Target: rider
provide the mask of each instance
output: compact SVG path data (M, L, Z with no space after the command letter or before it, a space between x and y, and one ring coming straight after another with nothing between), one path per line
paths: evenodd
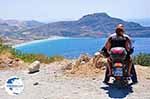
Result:
M126 49L127 53L126 62L127 60L128 66L128 76L131 76L131 72L134 76L133 80L132 78L133 83L137 83L137 79L136 74L134 67L134 65L132 65L132 59L130 55L131 54L133 53L133 50L131 38L127 35L126 36L123 24L118 24L115 31L116 33L110 35L107 40L103 49L102 48L102 52L103 50L107 58L108 64L108 66L106 70L106 74L105 76L104 83L108 83L109 79L112 74L112 68L111 70L112 64L112 62L109 56L110 56L109 53L110 49L113 47L124 47Z

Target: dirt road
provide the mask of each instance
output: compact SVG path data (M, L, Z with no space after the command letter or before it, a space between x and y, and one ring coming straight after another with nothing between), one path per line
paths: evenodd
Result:
M42 66L41 71L33 74L28 74L27 70L10 70L0 71L0 99L112 99L110 98L115 99L113 98L120 99L150 99L150 68L143 67L139 66L136 66L137 74L138 72L139 83L137 84L124 89L118 89L112 86L108 86L102 83L103 78L105 74L102 73L98 75L90 76L74 76L64 75L64 73L62 69L63 65L64 64L58 63L53 63L46 66ZM17 76L22 79L25 87L23 92L17 96L13 96L9 95L8 94L3 87L4 83L10 76ZM35 85L33 84L38 83Z

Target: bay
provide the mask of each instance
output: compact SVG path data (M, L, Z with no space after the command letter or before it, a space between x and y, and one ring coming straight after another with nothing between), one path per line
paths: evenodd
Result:
M106 38L73 38L66 38L61 39L49 40L44 40L40 42L35 43L23 44L23 46L19 46L15 47L16 49L21 51L25 53L29 53L42 54L49 56L52 56L59 55L63 56L67 58L75 58L79 57L80 54L87 53L92 56L96 52L104 46ZM135 50L133 54L134 55L136 55L140 53L150 53L150 38L133 38L133 45Z

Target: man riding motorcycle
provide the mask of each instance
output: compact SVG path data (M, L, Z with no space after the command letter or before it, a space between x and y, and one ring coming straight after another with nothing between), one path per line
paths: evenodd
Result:
M130 77L132 72L133 76L132 78L131 76L131 78L133 82L133 83L137 83L137 79L135 70L134 65L133 65L131 56L130 56L133 52L132 42L130 37L123 32L125 32L123 24L118 24L115 31L116 33L110 35L107 40L103 49L102 50L107 58L108 64L106 71L104 82L105 83L107 84L111 75L112 75L112 61L109 54L111 48L116 47L122 47L126 49L127 53L126 59L125 60L128 64L128 74L129 75L126 75Z

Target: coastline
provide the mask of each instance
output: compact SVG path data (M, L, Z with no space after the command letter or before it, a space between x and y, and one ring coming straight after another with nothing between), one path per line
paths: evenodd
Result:
M42 42L55 40L64 39L70 39L68 38L76 39L80 39L78 38L67 37L57 36L53 36L45 39L33 40L30 41L17 44L14 44L10 47L14 48L24 46L30 44L32 44ZM82 37L85 39L92 39L89 37ZM81 37L80 36L80 38L81 38Z
M6 45L10 45L13 49L14 48L27 45L30 44L32 44L42 42L54 40L64 39L73 38L71 39L76 39L83 38L81 37L77 38L69 37L55 36L51 36L51 37L37 40L33 40L25 41L27 40L19 41L13 41L15 40L9 41L9 44L8 42L4 44ZM85 39L92 39L89 37L83 37ZM136 37L136 38L141 39L141 38ZM134 38L133 39L134 41ZM10 44L10 42L11 42L11 43ZM13 43L12 44L12 42L13 42Z
M68 39L70 37L66 37L56 36L52 36L52 37L45 39L35 40L23 43L14 45L11 47L14 48L24 46L30 44L32 44L42 42L55 40L64 39Z

